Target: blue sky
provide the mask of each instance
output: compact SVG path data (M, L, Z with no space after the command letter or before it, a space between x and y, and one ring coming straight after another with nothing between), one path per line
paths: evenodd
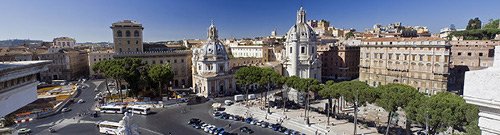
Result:
M74 37L78 42L95 41L112 41L110 26L113 22L126 19L138 20L144 27L144 41L159 41L184 39L205 38L207 29L210 24L210 20L213 20L219 29L221 38L267 36L273 29L277 29L279 35L284 34L295 21L296 11L302 4L307 11L308 19L325 19L330 21L333 26L340 28L354 28L360 31L372 27L374 23L386 24L399 21L406 25L413 25L428 26L432 32L438 32L440 28L446 27L450 24L454 24L459 28L464 28L469 18L478 17L485 23L490 19L500 18L500 11L498 7L500 1L495 0L402 0L273 0L3 0L0 4L0 40L9 39L39 39L49 41L54 37L65 36Z

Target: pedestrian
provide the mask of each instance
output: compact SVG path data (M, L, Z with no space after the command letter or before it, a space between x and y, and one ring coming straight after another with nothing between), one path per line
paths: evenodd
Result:
M228 127L231 128L231 124L228 124Z

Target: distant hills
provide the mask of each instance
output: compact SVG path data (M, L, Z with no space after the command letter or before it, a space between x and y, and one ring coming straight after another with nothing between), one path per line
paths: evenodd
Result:
M37 45L41 45L43 41L42 40L38 40L22 39L12 39L8 40L0 40L0 47L10 47L24 45L32 46L35 45L35 46Z

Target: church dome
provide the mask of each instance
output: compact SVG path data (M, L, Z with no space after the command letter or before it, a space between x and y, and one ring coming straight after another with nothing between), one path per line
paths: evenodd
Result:
M200 60L208 60L212 61L223 60L228 60L227 53L224 46L220 40L218 40L218 31L214 24L212 23L209 28L208 33L208 38L205 44L198 50L200 52L196 52L194 53L198 53Z
M306 15L305 10L301 7L297 13L297 19L296 24L291 27L286 36L287 40L291 41L298 40L302 40L306 39L309 41L315 41L316 39L316 35L312 28L306 23Z

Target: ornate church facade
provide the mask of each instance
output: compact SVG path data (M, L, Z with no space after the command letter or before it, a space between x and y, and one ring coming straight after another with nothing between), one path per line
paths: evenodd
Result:
M286 36L285 46L285 50L283 52L281 62L285 69L283 74L286 76L297 76L301 78L314 78L321 81L321 62L318 57L316 44L317 40L316 35L312 28L306 23L306 13L301 6L297 13L297 17L296 24L291 27Z
M232 74L230 74L229 59L225 48L221 41L218 38L218 31L214 24L212 23L209 28L208 33L208 38L205 44L200 48L193 49L192 65L193 71L192 75L193 83L193 91L200 96L209 97L216 97L223 96L228 94L232 94L236 88L234 78Z

